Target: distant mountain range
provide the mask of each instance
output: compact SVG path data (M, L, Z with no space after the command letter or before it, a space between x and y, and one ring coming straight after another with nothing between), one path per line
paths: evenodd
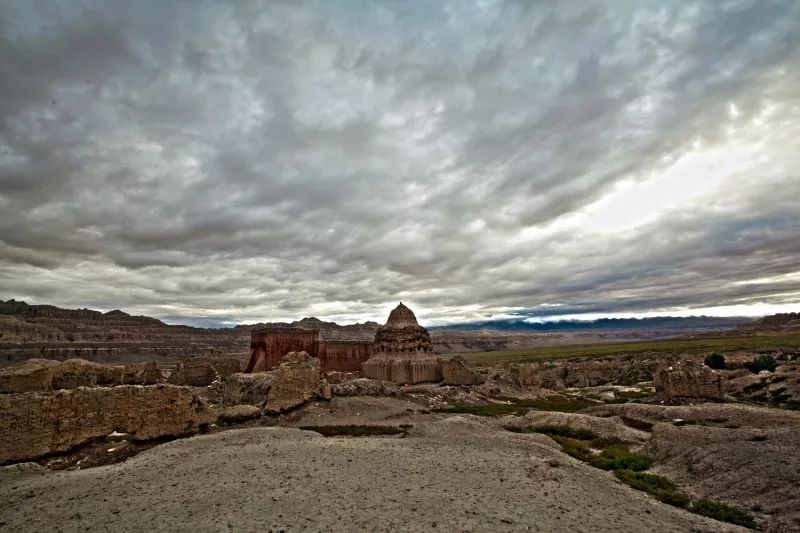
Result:
M431 327L430 330L462 331L493 330L498 331L543 332L634 329L672 329L679 330L712 329L718 330L733 329L741 325L753 322L754 318L744 317L713 317L705 316L675 317L665 316L639 319L633 318L604 318L593 320L571 320L536 322L528 322L523 319L511 319L482 321Z

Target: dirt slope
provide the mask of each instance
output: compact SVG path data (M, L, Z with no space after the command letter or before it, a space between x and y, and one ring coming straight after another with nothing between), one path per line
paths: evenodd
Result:
M0 480L0 527L4 531L280 531L564 531L575 532L624 531L636 532L745 531L661 504L617 482L610 474L586 466L541 443L541 437L511 434L469 417L460 416L416 426L407 437L325 438L315 433L288 428L251 428L180 440L151 449L123 463L79 471L50 472Z

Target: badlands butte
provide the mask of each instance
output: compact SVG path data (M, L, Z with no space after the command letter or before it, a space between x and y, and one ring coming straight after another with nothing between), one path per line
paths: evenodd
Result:
M2 531L733 531L800 531L800 313L776 315L757 320L727 319L660 320L636 323L610 321L578 329L573 323L544 330L515 325L425 329L410 308L400 303L383 322L342 326L310 317L294 322L207 329L168 325L156 319L113 311L69 310L12 301L0 302L0 525Z

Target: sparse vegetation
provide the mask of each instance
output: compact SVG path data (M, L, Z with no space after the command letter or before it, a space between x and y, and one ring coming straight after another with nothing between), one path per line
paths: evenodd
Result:
M598 403L581 397L568 397L556 395L546 397L534 400L525 400L517 402L518 405L544 411L552 411L568 413L576 412L586 408L597 404Z
M716 369L720 370L725 369L726 365L725 356L719 353L715 352L706 357L704 361L705 365L712 369Z
M669 480L662 476L629 470L616 470L614 473L617 478L633 488L650 494L660 501L678 507L684 508L688 506L690 499L686 494L682 492Z
M450 406L434 409L438 412L444 412L468 414L479 416L496 417L510 415L523 415L532 409L547 411L553 411L569 413L578 411L598 403L582 398L573 398L557 395L547 397L534 400L519 400L508 403L486 404L455 403Z
M774 372L778 365L776 359L771 355L761 355L745 365L746 369L755 374L765 370L770 372Z
M540 425L522 429L521 432L530 433L540 433L552 436L561 436L581 440L592 440L597 438L596 434L590 430L581 428L573 428L568 426L550 425Z
M646 456L636 453L630 451L627 445L621 444L614 444L607 447L598 455L591 458L589 463L604 470L621 470L640 471L647 470L652 465L652 461Z
M539 433L547 435L560 444L563 453L600 469L613 471L616 477L633 488L650 494L660 501L678 507L687 509L711 518L755 529L758 524L749 512L718 501L700 500L694 502L671 481L663 476L643 472L652 466L652 460L644 455L630 451L628 444L617 439L599 437L591 430L551 424L522 428L507 427L508 430L520 433ZM752 440L759 441L764 439L755 436ZM601 449L600 454L592 450ZM715 419L721 422L725 419Z
M561 449L564 453L582 461L587 462L593 457L590 447L583 441L571 438L556 435L550 437L552 438L561 445Z
M437 412L442 412L466 414L470 414L478 416L495 417L510 415L524 415L529 409L513 404L478 404L456 403L446 407L434 409Z
M697 513L714 519L735 524L753 529L757 528L758 525L753 515L749 512L745 510L722 502L709 500L699 500L692 503L692 510Z

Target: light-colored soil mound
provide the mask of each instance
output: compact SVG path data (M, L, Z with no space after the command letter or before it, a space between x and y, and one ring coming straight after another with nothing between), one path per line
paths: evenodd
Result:
M540 426L561 426L576 429L588 430L600 437L614 437L627 442L639 444L643 443L651 436L646 432L626 426L620 417L602 418L583 414L536 411L530 411L525 416L519 417L509 416L500 420L503 426L521 429Z
M800 441L800 412L733 404L705 404L693 406L671 406L626 404L605 406L603 410L616 413L627 419L654 423L651 440L644 446L644 452L655 460L654 472L662 474L696 497L722 500L749 509L760 509L770 531L800 531L800 456L797 446Z
M151 449L123 463L90 469L33 475L0 485L0 522L4 531L269 531L545 531L594 532L598 531L667 532L744 530L669 507L619 483L611 475L578 462L526 436L509 433L469 417L456 417L417 428L406 438L325 438L315 433L287 428L253 428L179 440Z

